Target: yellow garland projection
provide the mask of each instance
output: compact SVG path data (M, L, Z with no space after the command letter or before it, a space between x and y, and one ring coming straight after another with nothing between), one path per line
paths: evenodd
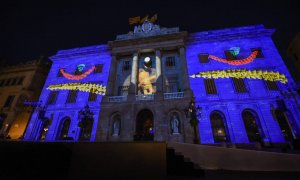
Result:
M100 84L83 83L67 83L65 84L61 84L51 85L46 89L53 90L77 90L86 92L90 92L101 95L105 95L106 90L106 86L98 85Z
M198 78L202 77L203 78L211 78L215 79L222 78L236 78L241 79L245 78L252 79L263 79L269 81L279 81L282 83L287 83L288 81L284 74L280 74L279 72L268 71L256 70L236 69L232 69L234 70L220 70L212 71L200 72L196 74L191 75L190 77L193 78L197 77Z

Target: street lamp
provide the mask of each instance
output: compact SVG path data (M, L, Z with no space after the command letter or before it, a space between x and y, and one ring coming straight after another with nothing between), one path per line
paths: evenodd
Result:
M185 109L185 113L187 118L190 118L190 123L193 128L194 132L194 144L199 144L200 140L199 142L198 131L198 124L199 122L198 117L201 118L201 113L202 107L199 106L199 104L196 108L195 102L195 98L193 96L192 99L189 103L188 107L186 108Z

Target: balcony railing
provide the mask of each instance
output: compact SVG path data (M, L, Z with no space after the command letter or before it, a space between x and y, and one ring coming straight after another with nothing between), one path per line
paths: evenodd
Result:
M136 95L136 101L149 101L154 100L154 94L148 94L144 95Z
M108 97L108 102L122 102L127 101L127 96L110 96L112 97Z
M184 97L184 92L176 92L172 93L164 93L164 99L179 99Z

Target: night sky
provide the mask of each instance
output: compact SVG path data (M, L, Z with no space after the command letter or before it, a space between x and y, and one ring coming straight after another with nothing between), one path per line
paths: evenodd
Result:
M101 44L105 44L107 41L115 39L117 34L124 34L134 29L128 23L128 17L141 16L158 14L158 24L163 27L174 27L179 26L181 30L185 30L189 32L194 32L226 28L259 24L264 24L266 28L276 28L273 39L283 58L286 59L286 50L289 43L295 35L300 29L300 4L297 0L273 1L254 0L250 1L234 0L181 0L183 1L158 0L138 1L126 0L118 2L114 0L102 1L92 1L84 0L80 2L75 0L71 1L50 1L46 2L42 1L12 1L14 0L0 3L0 59L4 59L11 64L35 59L41 56L52 56L59 50Z

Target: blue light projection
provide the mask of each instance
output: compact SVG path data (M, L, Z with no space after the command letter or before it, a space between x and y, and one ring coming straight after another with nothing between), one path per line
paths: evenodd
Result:
M70 139L78 140L81 128L77 126L80 121L79 114L80 110L84 109L84 108L87 103L93 113L93 120L92 131L90 141L95 141L96 131L100 109L100 103L102 99L102 93L105 92L104 86L98 86L101 84L106 85L107 83L111 57L109 53L107 45L101 45L97 46L93 46L59 51L55 56L49 57L53 62L39 100L46 106L46 110L45 117L51 122L48 128L43 128L46 123L38 118L38 111L34 112L28 126L24 139L27 140L41 140L40 136L45 129L47 130L46 135L44 140L48 141L61 140L58 136L62 128L60 126L61 122L68 117L70 120L70 126L67 132L67 137ZM67 101L70 91L68 90L59 90L53 91L46 89L56 84L84 84L88 85L87 88L99 90L99 93L94 92L96 98L90 99L90 92L78 91L75 95L75 102L68 103ZM98 72L94 71L84 78L80 80L74 80L68 79L63 76L59 76L59 72L61 68L73 74L77 71L78 66L84 70L83 67L91 68L102 64L103 66L102 72ZM55 98L54 103L49 104L49 99L53 93L51 92L57 92L57 96Z
M271 105L276 105L276 99L281 98L280 90L268 90L267 86L265 81L260 79L243 79L247 90L246 94L236 92L232 78L222 78L214 79L215 85L217 90L217 94L207 94L204 82L204 78L190 78L190 84L196 100L197 105L202 106L202 117L199 124L199 131L202 144L210 144L215 143L213 138L210 120L210 114L214 111L218 111L224 114L231 141L233 143L249 143L249 141L242 117L243 110L247 109L256 114L256 121L259 119L264 136L262 140L266 143L280 143L285 141L280 128L278 122L274 120L271 110ZM261 69L261 70L278 72L286 77L289 82L293 82L292 78L278 52L271 38L274 29L265 29L262 24L256 26L252 26L196 33L190 34L189 41L186 47L186 54L189 76L201 72L226 71L236 69L233 65L222 63L212 60L206 63L199 63L198 54L210 54L225 58L225 51L234 45L244 50L238 54L242 57L247 57L251 50L260 47L265 57L255 59L250 63L237 66L242 69L253 70ZM286 89L286 85L281 83L276 83L279 89L283 90ZM291 110L296 117L299 113L297 109L290 106ZM298 115L297 120L298 127L300 124ZM257 37L252 37L254 33Z

